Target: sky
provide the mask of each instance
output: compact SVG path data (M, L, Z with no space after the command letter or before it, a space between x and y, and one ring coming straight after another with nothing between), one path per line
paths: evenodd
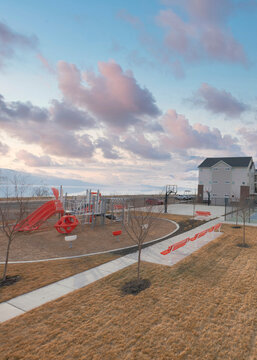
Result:
M37 1L29 0L0 0L0 167L27 172L44 177L49 175L99 184L113 192L151 192L168 184L177 185L179 189L196 189L198 178L198 166L205 157L252 156L255 162L257 155L257 113L256 109L257 83L257 0L131 0L127 2L116 0Z

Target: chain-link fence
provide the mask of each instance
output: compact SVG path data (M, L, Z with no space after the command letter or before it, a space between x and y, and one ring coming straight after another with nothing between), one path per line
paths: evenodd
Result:
M251 199L245 199L244 201L236 202L229 202L226 207L225 216L225 220L230 222L234 222L235 224L240 223L248 223L257 224L257 205L255 200Z

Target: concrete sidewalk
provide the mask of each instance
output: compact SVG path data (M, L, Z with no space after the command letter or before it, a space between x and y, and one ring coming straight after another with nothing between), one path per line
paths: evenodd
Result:
M136 262L136 260L122 257L88 270L51 284L25 294L19 296L2 303L0 303L0 322L3 322L24 313L48 302L54 300L75 290L83 287L97 280L113 273Z
M83 287L97 280L113 273L137 262L137 252L135 252L83 272L30 292L19 296L2 303L0 303L0 322L6 321L44 304L50 301L54 300L75 290ZM176 242L192 236L199 232L204 230L222 221L222 217L214 220L194 229L151 246L142 250L141 260L171 266L200 248L221 234L218 232L214 234L207 235L193 242L189 242L184 247L164 256L159 253L172 244Z
M213 232L206 235L192 242L188 242L184 247L180 248L173 252L167 255L161 255L160 252L166 249L171 245L188 237L192 237L196 234L217 224L223 221L223 217L216 219L184 233L165 240L142 250L141 257L142 260L145 261L164 265L171 266L197 250L217 237L222 234L219 232ZM137 260L137 253L131 253L133 254L126 255L125 258Z

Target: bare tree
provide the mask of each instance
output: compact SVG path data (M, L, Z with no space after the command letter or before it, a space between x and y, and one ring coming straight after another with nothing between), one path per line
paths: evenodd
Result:
M2 282L5 282L7 277L7 270L11 245L19 230L23 224L23 221L27 214L27 200L24 199L25 187L24 180L18 176L14 176L12 180L8 180L8 182L3 193L4 193L4 197L0 200L0 230L5 236L7 240L7 244L4 269L3 273Z
M44 185L40 185L34 188L32 193L32 197L47 197L51 196L49 189L46 185L42 184Z
M145 208L139 208L135 199L127 201L126 211L127 213L127 221L124 221L124 228L126 232L130 238L138 247L138 254L137 277L139 283L140 279L141 253L143 244L149 235L150 231L156 222L159 216L162 211L162 206L156 205L157 206L145 204Z
M245 199L240 202L239 207L237 210L237 216L242 219L243 227L243 239L242 246L244 247L248 247L248 245L246 243L246 239L245 232L246 224L249 220L250 223L251 209L251 205L250 200Z

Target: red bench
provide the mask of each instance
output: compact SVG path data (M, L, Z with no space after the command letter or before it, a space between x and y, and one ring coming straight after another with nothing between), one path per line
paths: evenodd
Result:
M174 251L178 249L179 248L183 247L187 243L189 238L187 238L185 239L180 241L174 244L173 243L172 250L173 251Z
M208 211L195 211L196 215L199 216L209 216L212 214Z
M221 231L220 230L222 224L220 223L216 224L214 227L214 231L217 230Z
M181 247L183 247L189 241L195 241L195 240L204 236L208 233L216 230L220 231L221 225L223 224L219 223L201 232L196 234L191 238L187 238L176 243L168 247L169 248L165 250L160 253L160 254L165 255L169 254L172 251L174 251Z

